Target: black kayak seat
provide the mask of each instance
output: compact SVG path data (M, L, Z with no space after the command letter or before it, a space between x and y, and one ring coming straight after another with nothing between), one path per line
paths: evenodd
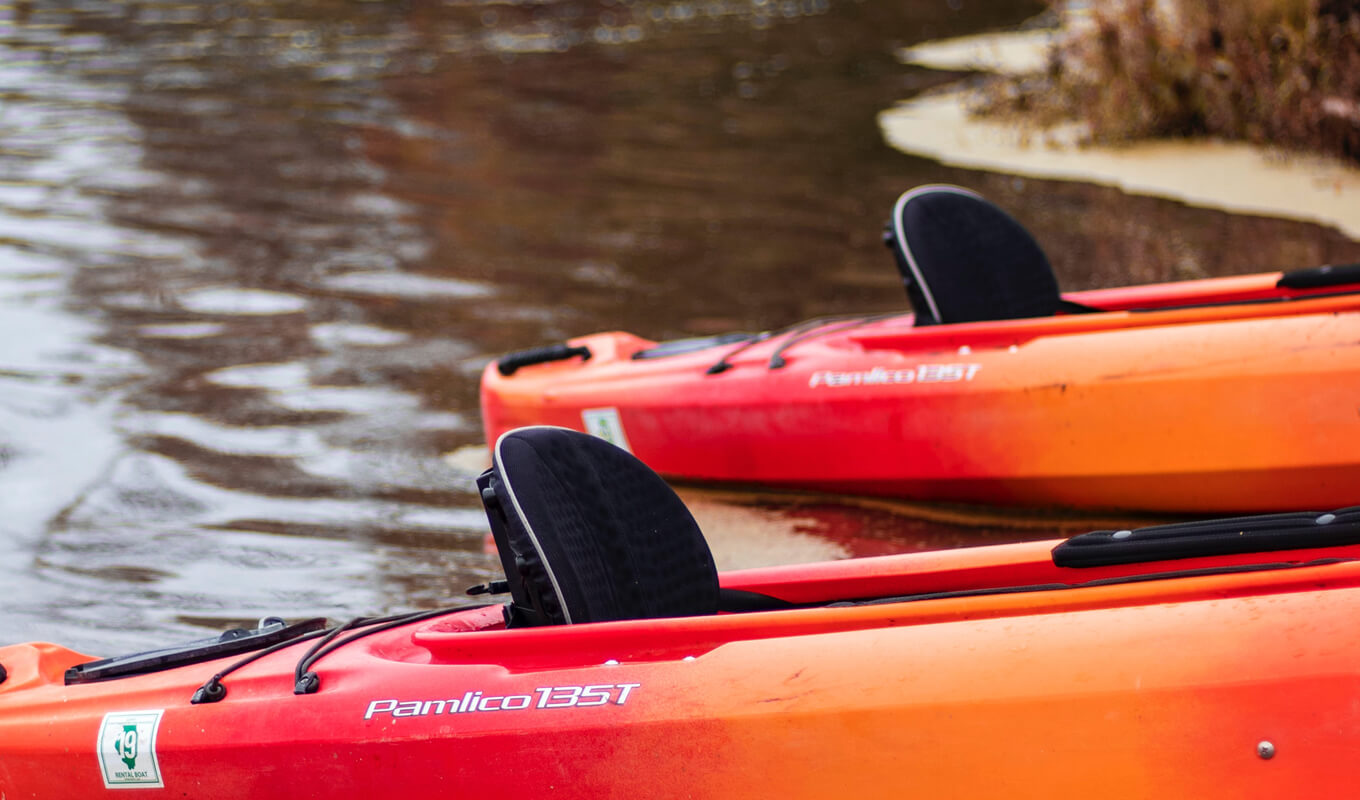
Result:
M509 430L495 444L492 467L477 479L512 597L507 609L507 625L514 627L713 614L718 611L720 591L714 560L698 526L687 508L662 478L629 453L594 436L562 428L539 426Z
M894 254L919 325L940 324L1050 316L1065 306L1054 273L1040 246L1020 223L1003 210L970 190L950 185L924 185L908 191L897 200L884 238Z

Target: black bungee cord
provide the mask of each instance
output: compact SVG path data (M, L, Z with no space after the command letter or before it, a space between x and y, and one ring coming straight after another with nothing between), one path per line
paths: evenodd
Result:
M195 691L190 700L191 704L215 703L225 698L227 692L222 680L229 674L269 654L304 641L324 635L326 630L317 630L301 634L250 654L232 663L211 677Z
M294 694L308 694L316 692L320 685L319 676L310 669L320 658L340 647L362 637L398 626L452 613L486 607L487 603L415 612L376 618L356 617L335 628L307 632L252 653L230 664L212 676L195 691L190 700L191 704L215 703L225 698L228 691L222 681L229 674L257 660L280 650L314 639L319 639L299 660L294 671ZM368 628L348 637L336 640L341 634L359 628Z
M763 332L738 344L727 352L716 362L705 370L707 375L715 375L726 371L734 366L728 360L761 342L780 336L794 336L827 324L847 320L858 320L863 319L862 315L831 315L802 321L781 329Z
M294 694L313 694L320 688L320 677L310 668L325 655L358 639L396 627L456 612L484 608L486 603L452 608L437 609L379 618L357 618L333 630L312 646L296 665L295 674ZM338 638L341 633L359 627L367 627L343 639Z
M733 366L727 361L742 352L759 343L767 340L776 334L772 331L764 331L740 343L728 351L716 362L706 369L705 374L710 375L720 374Z
M798 344L818 337L848 330L875 322L904 315L897 311L851 318L847 324L833 326L829 324L836 319L827 319L827 326L806 331L796 336L792 336L780 345L771 356L768 363L768 369L774 370L784 367L787 363L783 356L784 352Z

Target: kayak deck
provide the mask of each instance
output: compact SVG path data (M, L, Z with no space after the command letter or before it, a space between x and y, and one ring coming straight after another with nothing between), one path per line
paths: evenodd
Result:
M657 343L623 333L606 333L504 356L482 373L481 404L487 442L520 425L550 424L590 432L629 449L668 478L927 500L1109 510L1218 513L1342 506L1360 500L1360 431L1353 399L1360 386L1360 264L1061 294L1045 254L1031 235L1008 213L961 186L931 185L908 190L896 202L885 235L915 313L812 320L779 330Z
M60 670L84 658L56 648L0 649L11 680L0 686L0 747L7 765L0 782L8 796L101 796L105 793L93 744L108 714L158 710L156 771L165 789L188 797L285 797L405 791L548 793L564 796L738 797L773 791L792 797L824 797L834 790L882 796L913 792L976 797L1152 796L1275 797L1300 789L1328 794L1354 784L1354 770L1337 753L1360 744L1360 719L1345 700L1359 690L1360 643L1349 632L1360 596L1360 563L1353 548L1329 555L1346 561L1254 571L854 606L505 631L468 611L359 640L319 664L322 688L312 697L292 694L292 670L303 646L272 654L227 678L228 696L217 704L191 706L189 696L222 662L103 683L63 687ZM979 585L961 575L1001 577L1004 561L995 553L944 569L947 557L892 557L827 571L809 597L856 580L851 573L881 571L879 588ZM730 585L762 590L803 584L793 569L731 576ZM1044 548L1028 544L1036 574L1063 570L1041 564ZM1278 760L1257 755L1262 741L1278 749ZM919 569L917 582L902 574L903 567Z
M546 625L537 612L582 617L620 586L707 550L682 505L643 465L600 440L559 428L516 430L500 441L482 491L507 571L508 603L338 626L320 637L306 623L296 638L257 650L101 679L87 657L44 643L0 648L0 793L36 797L109 796L138 785L194 798L501 794L570 797L825 797L835 792L983 797L1275 797L1295 790L1336 794L1356 779L1350 760L1337 756L1360 746L1360 709L1345 700L1359 690L1360 639L1350 634L1360 594L1360 508L1100 532L1068 539L712 574L692 571L688 603L706 604L705 582L719 595L717 610L653 617L652 580L609 621ZM738 594L751 610L723 612L721 594ZM676 536L690 536L693 554L676 545Z
M792 347L782 335L641 360L633 357L655 343L619 332L570 340L593 353L589 358L527 366L507 376L488 366L482 384L483 424L489 440L526 423L559 425L611 437L669 478L932 500L1081 508L1220 513L1342 506L1355 501L1360 479L1360 429L1352 400L1360 386L1360 294L1300 297L1280 302L1256 302L1279 275L1199 281L1181 299L1234 298L1233 303L1152 311L1123 311L916 328L901 316L850 327L834 322L801 333ZM1171 290L1139 287L1123 303L1133 305ZM1117 289L1082 296L1111 304Z

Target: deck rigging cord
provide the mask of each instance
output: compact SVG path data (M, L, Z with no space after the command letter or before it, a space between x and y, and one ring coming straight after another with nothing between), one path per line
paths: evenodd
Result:
M705 375L717 375L733 367L729 360L759 343L781 336L791 336L794 341L787 342L776 351L776 356L792 344L802 340L800 334L821 333L815 329L838 322L850 321L856 324L862 324L876 319L902 315L902 312L892 312L887 314L866 316L862 314L831 315L809 319L778 329L762 332L738 344L722 355L719 360L706 369ZM770 368L778 368L772 363Z
M191 704L215 703L226 697L227 690L222 681L229 674L276 651L314 639L318 639L298 661L294 671L294 694L312 694L320 687L320 678L311 668L320 659L336 649L365 636L403 625L458 612L483 608L488 604L473 604L378 617L356 617L334 628L307 632L252 653L230 664L212 676L196 690L190 700ZM339 638L345 631L357 631L350 636Z
M768 363L768 368L772 370L783 368L787 363L783 356L786 351L796 345L815 338L845 331L875 322L904 315L900 312L895 311L874 315L860 316L849 320L846 324L838 325L829 324L825 326L808 330L800 334L791 336L778 347L771 356Z

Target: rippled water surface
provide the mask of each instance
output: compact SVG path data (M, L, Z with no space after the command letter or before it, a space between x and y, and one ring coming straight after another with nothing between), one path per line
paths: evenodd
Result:
M50 639L98 653L152 645L270 614L342 616L445 605L495 571L466 448L480 443L477 374L496 353L615 327L657 338L776 326L823 313L900 309L906 302L878 235L893 198L907 187L936 180L971 185L1015 212L1048 249L1067 289L1325 263L1360 256L1356 243L1318 226L1223 214L1076 184L1029 181L944 167L889 150L874 124L877 111L953 76L897 64L898 46L1018 23L1040 9L1037 3L994 0L755 0L532 2L291 0L194 3L32 0L0 6L0 577L7 587L0 641ZM1053 535L1053 526L1022 527L991 517L976 525L879 506L683 490L725 565L830 558Z

